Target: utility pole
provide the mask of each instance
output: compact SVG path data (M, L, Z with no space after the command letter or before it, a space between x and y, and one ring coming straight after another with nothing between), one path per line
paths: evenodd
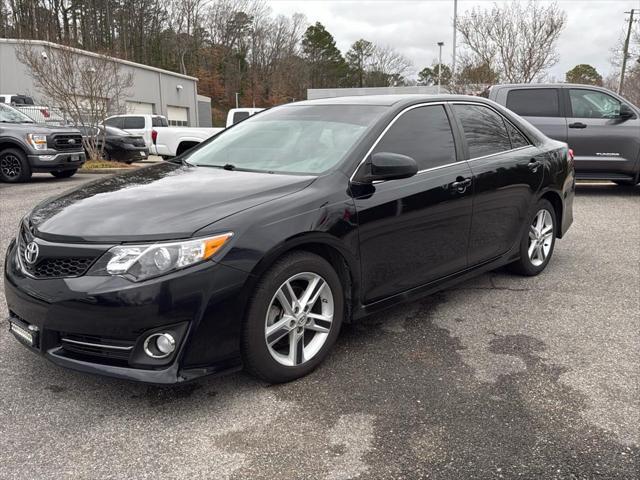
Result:
M437 91L439 95L441 91L441 80L442 60L442 47L444 46L444 42L438 42L437 44L439 47L439 54L438 75L438 89Z
M454 0L454 5L453 28L453 32L452 55L452 73L455 77L456 69L456 45L457 23L457 6L458 0Z
M235 100L236 108L239 108L239 92L235 92Z
M630 38L632 31L633 20L635 9L633 9L629 12L624 12L630 14L628 29L624 45L623 51L623 55L621 71L619 84L617 93L620 95L622 92L624 84L624 80L629 46Z

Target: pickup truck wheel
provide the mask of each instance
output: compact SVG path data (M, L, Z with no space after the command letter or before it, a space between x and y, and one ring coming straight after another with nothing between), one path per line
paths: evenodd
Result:
M53 172L49 172L56 178L69 178L73 176L77 171L77 169L70 169L72 170L68 170Z
M14 183L27 182L31 177L31 170L25 154L21 150L9 148L0 152L0 180L10 183Z

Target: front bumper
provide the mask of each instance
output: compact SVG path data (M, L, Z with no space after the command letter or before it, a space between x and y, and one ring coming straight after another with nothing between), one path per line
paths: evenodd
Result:
M247 273L211 262L206 262L169 275L137 283L115 276L83 276L72 278L37 279L24 274L16 256L16 247L13 241L7 252L5 267L5 294L11 320L37 328L37 344L29 348L56 364L76 370L132 380L160 384L176 383L206 375L240 368L239 340L244 301L239 300L247 277ZM154 360L144 354L142 344L150 333L167 330L177 333L176 350L166 359ZM104 348L85 347L81 350L70 348L69 339L106 346L108 352L108 345L131 346L124 354L106 355Z
M120 144L116 146L107 147L109 154L113 160L124 161L135 161L146 160L149 156L149 149L145 146L141 146L143 147L127 144Z
M55 152L44 152L41 154L32 154L28 155L28 160L33 172L44 172L61 171L80 168L85 163L86 159L84 151L80 151L59 153Z

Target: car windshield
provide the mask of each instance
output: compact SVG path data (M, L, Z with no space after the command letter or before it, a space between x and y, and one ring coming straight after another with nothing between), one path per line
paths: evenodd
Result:
M4 104L0 104L0 123L35 123L31 118L15 109Z
M191 165L284 173L319 174L326 171L338 164L362 136L370 125L378 119L387 107L363 105L326 105L320 106L288 105L258 114L219 134L206 144L183 158Z

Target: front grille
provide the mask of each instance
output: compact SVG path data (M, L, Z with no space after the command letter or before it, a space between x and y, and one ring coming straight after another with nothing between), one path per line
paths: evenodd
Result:
M18 254L20 258L20 263L25 271L30 275L39 279L77 277L85 274L95 260L95 256L48 256L44 254L39 255L35 263L31 264L26 261L25 254L26 247L28 243L27 238L32 238L30 233L25 233L25 229L21 229L18 245Z
M104 363L123 364L127 363L134 346L135 341L110 339L96 336L69 334L60 332L60 344L65 353L78 359L98 363Z
M64 150L78 150L82 148L82 136L78 134L52 134L48 139L48 143L49 147L59 151Z

